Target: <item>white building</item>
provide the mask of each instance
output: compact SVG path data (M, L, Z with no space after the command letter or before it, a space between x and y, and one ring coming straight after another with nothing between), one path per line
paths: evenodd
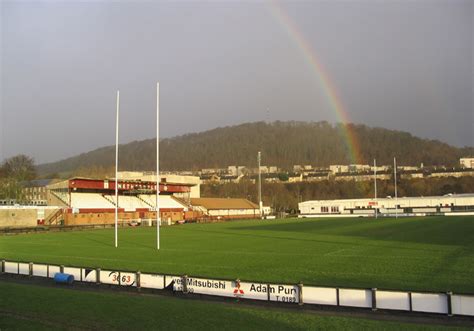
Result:
M234 176L239 176L246 173L247 172L247 168L244 166L229 166L227 171L229 175Z
M445 215L474 215L474 194L450 194L443 196L419 197L404 197L396 199L391 197L374 199L352 199L330 200L315 200L302 202L298 204L300 217L321 217L336 216L338 217L375 216L376 211L379 214L392 216L396 214L408 216Z
M463 168L474 168L474 158L461 158L460 161L460 166Z
M415 166L397 166L397 170L402 171L418 171L419 169L419 167Z
M313 170L313 166L311 165L293 165L293 172L308 172Z
M351 164L349 165L330 165L329 167L330 171L334 174L343 173L366 172L367 172L371 170L371 166L362 164Z
M330 172L332 172L333 174L342 173L348 173L349 171L349 166L347 165L331 165L329 166Z

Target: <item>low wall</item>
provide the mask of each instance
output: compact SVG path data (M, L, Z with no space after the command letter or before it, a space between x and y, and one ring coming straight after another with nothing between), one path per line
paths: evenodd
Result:
M32 206L16 207L12 207L0 207L0 227L34 227L38 225L38 220L43 220L47 219L50 215L56 212L60 208L54 207L38 207Z
M69 213L64 215L64 225L81 225L104 224L113 224L115 221L115 213L113 212L108 213L100 212L95 213L91 212L89 213ZM118 212L118 220L127 222L132 220L143 219L156 219L156 212L142 211L135 212ZM162 211L161 214L161 218L163 222L167 222L168 220L172 223L183 220L183 213L175 211L166 212Z

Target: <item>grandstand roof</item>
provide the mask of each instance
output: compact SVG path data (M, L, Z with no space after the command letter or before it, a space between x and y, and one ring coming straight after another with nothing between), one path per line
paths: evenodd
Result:
M24 187L44 187L57 180L53 179L37 179L35 180L25 181L21 183Z
M259 209L258 205L246 199L221 198L191 198L191 204L194 206L202 206L208 210L225 209Z

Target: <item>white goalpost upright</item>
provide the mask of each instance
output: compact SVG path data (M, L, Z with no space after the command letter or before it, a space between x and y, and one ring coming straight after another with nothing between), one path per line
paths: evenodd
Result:
M120 99L119 90L117 90L116 103L116 139L115 162L115 247L118 247L118 151L119 129L119 111Z
M397 168L396 159L394 156L394 185L395 201L395 213L397 219L398 217L398 200L397 183Z
M157 83L156 116L156 133L157 137L156 150L156 219L157 225L156 229L157 233L157 250L161 249L160 248L160 228L161 218L159 208L160 203L160 199L159 195L160 191L159 158L159 83ZM116 108L116 133L115 164L115 247L118 247L118 181L118 152L119 130L119 119L120 97L119 91L117 89Z
M156 218L157 226L156 224L157 238L157 250L161 249L160 248L160 207L159 209L160 201L159 195L160 191L160 186L159 161L159 82L157 82L156 113L156 169Z
M378 209L377 198L377 172L376 159L374 159L374 191L375 209L375 218L378 218L378 214L377 207Z
M262 219L264 218L263 211L262 192L261 179L261 153L259 150L257 158L258 160L258 192L259 206L260 218Z

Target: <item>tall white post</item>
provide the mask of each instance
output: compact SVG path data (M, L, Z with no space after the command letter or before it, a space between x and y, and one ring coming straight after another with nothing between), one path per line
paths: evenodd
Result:
M160 248L160 223L161 221L159 204L160 200L159 196L160 190L160 179L159 156L159 81L157 84L157 88L156 111L156 166L156 220L157 224L156 228L157 232L157 250L161 249Z
M259 204L260 217L263 218L263 205L262 198L261 179L261 153L259 150L258 155L258 179L259 183L258 186Z
M120 99L119 90L117 90L116 105L116 137L115 170L115 247L118 247L118 154L119 132L119 111Z
M378 214L377 209L378 208L377 201L377 172L376 159L374 159L374 190L375 208L375 217L378 218Z
M395 207L396 205L395 213L397 219L398 217L398 202L397 185L397 170L396 159L394 156L394 181L395 199Z

